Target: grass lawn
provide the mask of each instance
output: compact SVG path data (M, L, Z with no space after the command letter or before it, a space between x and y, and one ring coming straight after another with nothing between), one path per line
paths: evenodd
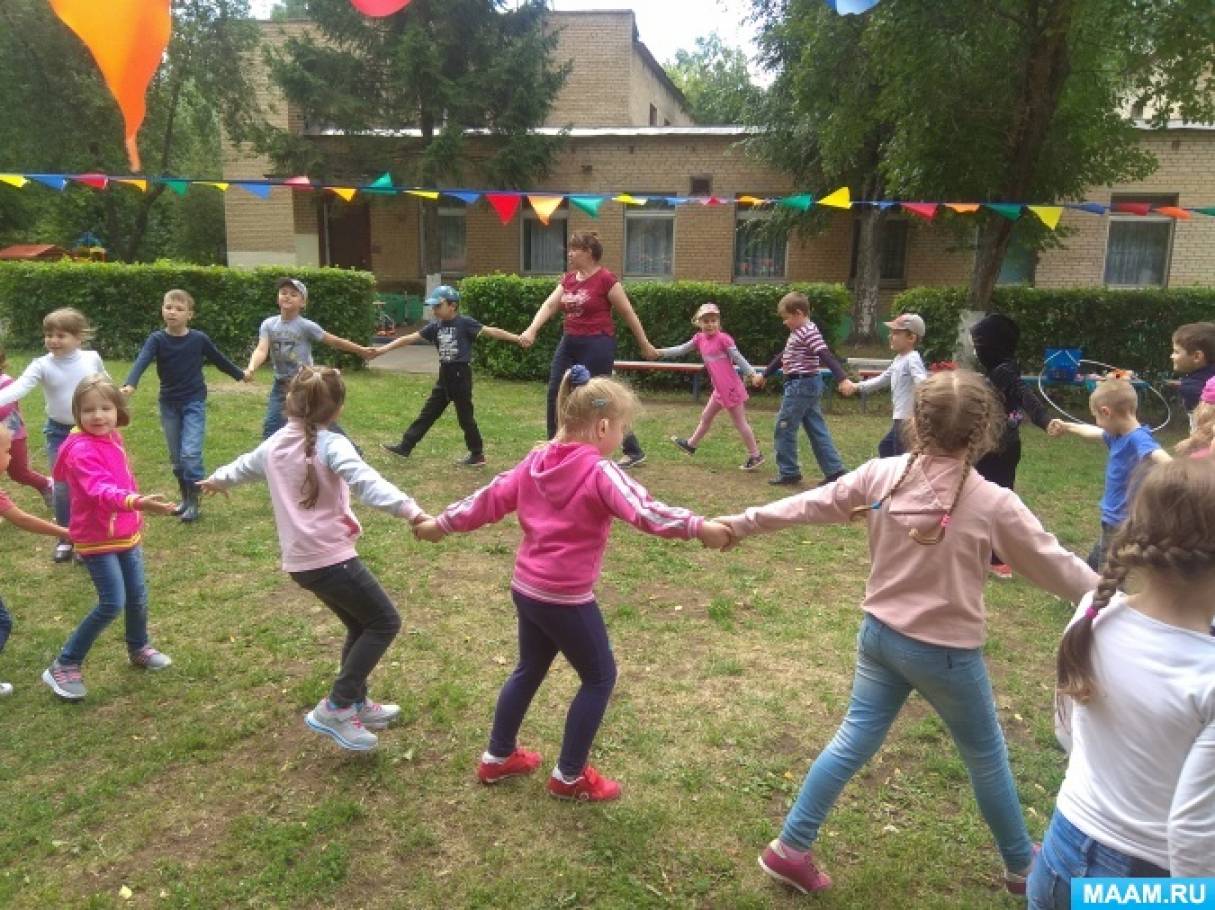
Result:
M86 664L87 701L63 704L37 678L95 598L84 569L51 565L52 540L4 528L3 596L16 621L0 670L17 692L0 702L0 907L792 907L800 902L761 875L755 856L777 828L811 760L831 736L847 704L868 556L859 527L811 527L755 538L730 555L704 551L698 544L657 540L617 524L598 589L621 675L591 759L625 786L622 800L602 807L547 799L542 775L489 788L474 783L473 764L485 744L496 693L515 659L514 618L507 588L518 531L514 520L434 546L413 541L404 523L359 506L365 530L359 552L399 604L405 628L373 677L373 695L403 705L405 722L383 734L377 752L353 756L306 729L301 716L328 690L341 642L339 621L281 572L267 491L254 485L206 502L198 525L149 517L144 537L153 642L174 657L174 667L153 676L126 665L120 620L99 639ZM1000 862L949 737L924 702L913 696L881 753L846 789L816 848L837 886L812 900L815 907L1014 907L1000 885ZM1042 834L1064 767L1050 724L1053 653L1070 608L1016 580L989 584L989 663L1031 834ZM465 452L453 412L448 412L407 462L381 451L416 414L431 382L429 377L352 373L344 425L383 474L435 512L493 476L452 465ZM763 474L737 471L745 452L726 418L691 460L664 440L692 432L699 410L685 394L650 397L637 431L651 458L635 475L660 499L714 515L777 497ZM1052 440L1028 426L1019 492L1067 546L1083 554L1096 535L1105 450L1075 438ZM543 386L480 380L475 399L492 471L508 468L544 435ZM248 387L208 370L212 386L206 454L209 469L256 445L269 375ZM138 391L126 439L143 490L176 494L156 414L154 370ZM576 676L560 660L532 707L520 738L552 767ZM828 419L850 466L870 457L888 425L889 405L879 399L865 415L837 398ZM750 419L769 459L776 395L755 396ZM40 392L22 403L38 465L43 466ZM44 512L32 490L4 486L23 509ZM12 356L14 376L29 357ZM111 362L119 380L130 364Z

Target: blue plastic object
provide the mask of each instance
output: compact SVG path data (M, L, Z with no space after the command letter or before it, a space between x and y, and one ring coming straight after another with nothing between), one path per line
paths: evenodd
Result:
M1047 380L1058 382L1071 382L1076 379L1083 353L1082 349L1076 348L1046 348L1044 360L1044 375Z

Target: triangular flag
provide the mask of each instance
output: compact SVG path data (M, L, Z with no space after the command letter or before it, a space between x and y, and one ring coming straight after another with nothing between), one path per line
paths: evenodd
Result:
M437 201L441 194L437 191L412 189L405 192L409 195L432 201Z
M723 200L715 196L710 196L699 199L699 200L702 205L709 206L719 206L723 204Z
M1145 216L1151 211L1151 205L1147 203L1124 202L1111 204L1111 211L1126 214L1132 214L1140 216Z
M30 174L29 177L35 181L50 188L62 191L68 182L67 178L61 175L43 174Z
M503 225L509 223L519 209L521 202L521 195L514 193L485 193L485 198L494 209Z
M261 181L234 181L235 185L255 196L263 200L268 198L273 188L271 184Z
M230 182L218 181L196 181L197 186L198 185L208 186L216 188L222 192L226 192L230 185Z
M669 196L665 197L662 197L666 203L673 206L686 205L697 201L695 197L685 196Z
M176 178L159 178L159 182L165 185L172 191L178 195L183 196L187 193L190 182L188 179Z
M766 204L771 201L767 199L750 195L742 195L737 198L737 204L753 206Z
M777 204L782 207L791 208L805 213L814 203L813 197L808 194L798 194L785 197L779 199Z
M1173 206L1158 206L1152 210L1157 213L1167 215L1176 219L1183 220L1189 220L1191 217L1190 213L1185 209Z
M960 214L969 214L978 211L980 206L976 203L945 203L946 207Z
M1026 207L1032 212L1051 230L1055 230L1060 220L1063 210L1062 206L1052 206L1030 205Z
M19 174L0 174L0 183L4 183L18 188L22 187L29 182L27 178Z
M648 200L644 197L635 197L627 193L623 193L612 197L613 201L628 205L645 205Z
M1065 208L1079 211L1083 211L1091 214L1104 215L1108 207L1100 203L1086 202L1082 203L1065 203Z
M409 4L412 0L351 0L354 7L367 16L379 18L389 16L399 11Z
M552 215L562 203L564 196L556 195L534 195L528 194L528 201L541 223L547 226Z
M1002 217L1012 221L1016 221L1020 218L1023 206L1020 204L998 203L983 203L987 208L993 211Z
M844 209L848 209L851 205L850 196L850 192L848 187L841 187L841 188L818 200L817 205Z
M362 188L365 193L372 194L383 194L392 195L397 192L393 184L392 178L390 172L386 172L370 184Z
M874 203L880 211L885 211L898 205L897 201L889 200L880 200Z
M338 187L328 187L329 190L339 197L345 202L349 202L354 198L358 191L356 188Z
M1192 211L1209 216L1215 216L1215 205L1210 207L1203 207L1192 209Z
M923 219L931 221L934 217L938 208L938 204L934 203L924 203L902 202L900 204L903 209Z
M570 203L594 218L598 216L599 208L605 200L604 196L571 195L569 198Z
M108 185L109 179L107 175L99 173L87 173L85 174L75 175L72 179L77 182L95 189L105 190Z
M141 178L114 178L114 182L135 187L142 192L146 192L148 183L147 179Z
M301 175L289 178L283 181L283 185L294 189L311 190L314 188L312 180L306 176Z
M472 205L479 199L481 194L477 192L465 191L458 191L446 190L443 194L460 200L466 205Z

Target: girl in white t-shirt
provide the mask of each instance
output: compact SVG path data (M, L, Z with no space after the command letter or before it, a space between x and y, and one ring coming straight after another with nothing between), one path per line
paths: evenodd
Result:
M1031 909L1070 908L1070 882L1073 877L1215 877L1215 638L1210 633L1215 614L1215 472L1207 461L1184 459L1153 467L1143 478L1127 521L1112 544L1103 577L1095 592L1085 599L1062 640L1058 657L1058 688L1062 698L1074 698L1071 757L1053 817L1027 885ZM1140 592L1128 596L1120 590L1133 570Z

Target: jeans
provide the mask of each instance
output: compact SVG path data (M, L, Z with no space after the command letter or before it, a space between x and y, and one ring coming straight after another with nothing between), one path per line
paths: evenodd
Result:
M275 378L267 402L267 407L263 423L263 440L268 438L286 425L286 419L284 415L284 407L287 388L291 382L291 378ZM349 435L335 422L329 425L329 430L347 436Z
M1076 827L1056 808L1043 841L1041 852L1031 871L1027 886L1027 896L1030 910L1069 910L1071 903L1071 879L1076 878L1092 878L1113 877L1118 878L1171 877L1168 870L1104 845L1089 837Z
M558 429L557 410L557 398L562 379L566 371L575 364L583 364L593 376L612 376L616 347L615 335L563 335L554 353L551 364L547 393L547 431L549 440L555 437ZM631 458L639 458L644 454L636 437L631 431L622 440L622 449L625 455Z
M823 474L829 478L842 474L846 469L833 441L821 410L823 384L819 376L786 380L774 433L774 445L779 477L800 477L801 471L798 456L797 436L798 426L804 427L816 459Z
M12 626L12 622L11 615L7 609L2 599L0 599L0 652L2 652L11 632Z
M1095 571L1100 572L1105 563L1108 550L1112 542L1113 537L1121 525L1112 525L1102 521L1100 536L1087 557L1087 564Z
M453 404L469 453L475 456L483 454L483 441L475 420L472 393L473 384L471 366L467 363L441 363L438 378L419 415L402 435L401 447L407 451L412 451L444 411L449 403Z
M579 675L581 685L568 710L558 768L568 779L581 774L586 764L594 737L600 725L617 677L616 666L601 613L595 600L575 606L549 604L512 591L518 617L519 662L499 693L488 750L493 756L506 757L515 751L517 734L530 704L557 654L563 654Z
M206 423L206 400L194 400L185 402L159 402L160 420L168 448L173 472L177 479L191 488L205 477L202 455Z
M295 582L318 597L346 625L347 633L342 649L340 673L334 683L329 698L336 707L343 708L367 698L367 679L401 629L401 619L392 601L369 569L356 557L344 562L317 569L289 573Z
M132 549L114 553L84 556L83 561L90 574L98 595L98 604L80 623L64 645L59 658L61 663L81 664L100 633L123 611L125 620L125 640L129 651L136 651L148 644L147 625L147 595L144 577L142 548L138 545Z
M48 464L52 472L61 446L73 428L72 425L60 423L48 417L44 427ZM68 527L70 522L70 503L68 485L57 480L54 484L53 496L55 523L62 527Z
M899 419L894 419L891 428L879 443L878 447L879 457L885 458L901 455L906 452L902 437L904 421Z
M1019 872L1031 864L1032 848L1009 765L1004 738L996 715L994 699L981 649L957 649L922 642L903 635L866 613L858 634L858 659L848 713L834 737L811 766L798 797L785 822L780 839L798 849L808 849L816 839L827 814L852 776L876 753L909 694L915 689L929 702L947 726L967 768L978 805L997 842L1006 868Z

